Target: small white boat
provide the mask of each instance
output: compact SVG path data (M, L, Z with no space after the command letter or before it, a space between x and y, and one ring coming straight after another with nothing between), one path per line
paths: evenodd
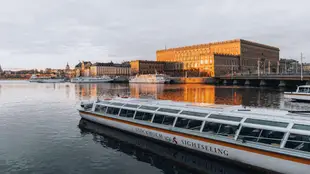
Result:
M139 75L135 75L137 76L131 78L129 81L131 83L151 83L160 84L169 83L170 81L169 77L164 74L143 74Z
M284 98L289 99L296 101L306 101L310 102L310 85L301 85L303 86L298 86L295 92L284 92Z
M161 100L146 99L124 98L117 97L94 101L82 102L78 109L81 117L87 120L115 128L127 132L146 137L172 145L196 151L201 154L216 156L228 160L232 160L248 167L248 165L272 171L291 174L300 173L309 173L310 167L310 118L308 113L296 112L280 110L274 110L262 108L245 108L241 106L214 105L210 104L178 102Z
M106 83L111 82L114 80L108 76L103 76L101 77L79 77L71 79L71 82L74 83Z
M46 79L41 79L36 82L40 83L61 83L65 82L65 79L61 78L50 78Z
M32 75L30 79L29 78L29 82L45 83L60 83L65 82L65 79L61 78L44 77L39 77L35 75Z
M44 79L47 79L49 77L38 77L38 76L34 74L30 77L29 82L37 82Z

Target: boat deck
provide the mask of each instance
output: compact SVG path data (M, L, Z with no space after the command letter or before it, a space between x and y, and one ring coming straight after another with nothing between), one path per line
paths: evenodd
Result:
M147 106L151 106L161 108L167 108L179 110L181 111L179 113L184 110L191 111L200 112L208 114L212 111L212 113L227 114L231 116L254 117L264 117L269 119L286 120L292 120L292 119L296 120L305 121L310 123L310 113L304 112L299 112L301 113L296 112L294 113L287 110L273 109L264 108L248 107L244 107L240 105L221 105L215 104L197 103L181 102L177 102L169 100L142 99L132 98L122 98L118 97L120 98L116 98L105 100L100 101L101 103L106 104L118 103L118 106L122 106L126 104L132 104L141 106L143 105Z

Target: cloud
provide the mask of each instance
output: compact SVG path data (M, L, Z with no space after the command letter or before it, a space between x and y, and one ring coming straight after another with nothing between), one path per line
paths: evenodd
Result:
M310 53L307 53L310 42L306 37L310 27L309 19L308 1L304 0L296 2L284 0L220 0L216 1L208 0L161 0L155 1L133 0L86 0L12 0L8 1L0 0L0 63L2 67L23 68L49 67L56 68L63 68L68 61L72 66L80 60L103 61L119 61L134 59L155 59L155 50L164 48L165 46L172 47L203 43L240 38L247 39L279 47L282 57L291 57L297 59L301 51L305 51L305 56L309 57Z

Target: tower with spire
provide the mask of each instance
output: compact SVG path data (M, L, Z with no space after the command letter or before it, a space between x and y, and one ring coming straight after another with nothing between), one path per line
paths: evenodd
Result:
M70 65L69 67L68 61L65 69L65 71L69 71L70 69Z
M0 66L0 74L4 72L3 71L1 67L1 64Z

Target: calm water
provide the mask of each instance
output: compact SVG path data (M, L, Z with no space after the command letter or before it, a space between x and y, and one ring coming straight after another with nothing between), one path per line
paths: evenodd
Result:
M200 156L194 153L182 151L138 137L125 134L116 130L94 124L80 119L75 107L79 100L115 95L129 95L135 97L151 97L170 100L226 104L239 104L263 107L282 108L306 108L307 105L289 104L283 101L282 91L278 89L267 88L219 87L204 85L139 85L117 84L89 84L77 85L68 83L60 84L39 84L24 82L0 81L0 173L94 173L146 173L150 174L167 173L215 173L219 174L238 173L255 173L206 156Z

